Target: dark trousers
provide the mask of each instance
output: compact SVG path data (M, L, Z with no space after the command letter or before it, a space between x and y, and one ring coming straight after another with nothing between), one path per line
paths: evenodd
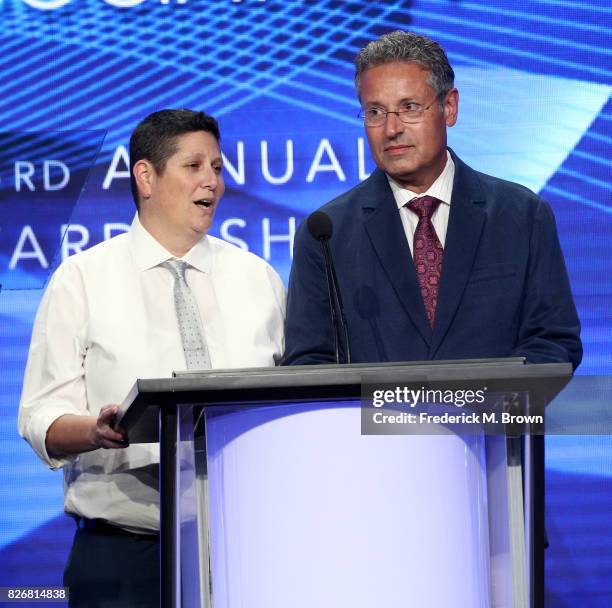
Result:
M95 519L92 526L90 521L84 527L82 522L76 532L68 561L64 573L64 585L69 588L69 608L160 608L159 536L131 534L114 528L105 524L96 525Z

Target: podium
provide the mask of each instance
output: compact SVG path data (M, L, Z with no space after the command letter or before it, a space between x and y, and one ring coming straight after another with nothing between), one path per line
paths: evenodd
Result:
M161 605L165 607L264 608L314 606L418 606L460 608L543 607L544 579L544 437L527 432L517 436L476 426L465 432L442 424L406 433L362 434L365 419L374 413L363 399L365 388L396 386L419 389L486 387L493 405L521 404L523 411L540 411L567 384L573 372L570 364L526 365L521 358L413 363L331 365L182 372L171 378L138 380L122 406L118 423L128 432L131 443L160 441L160 474Z

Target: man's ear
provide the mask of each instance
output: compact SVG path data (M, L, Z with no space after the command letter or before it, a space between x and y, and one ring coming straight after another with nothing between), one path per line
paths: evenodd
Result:
M144 158L135 163L133 169L133 173L138 189L141 198L146 200L151 197L155 172L154 168L150 162Z
M458 90L454 87L446 96L443 106L444 109L445 121L448 127L454 126L457 121L458 114L459 96Z

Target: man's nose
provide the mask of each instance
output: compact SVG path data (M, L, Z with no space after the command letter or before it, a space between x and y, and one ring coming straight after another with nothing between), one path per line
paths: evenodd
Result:
M388 138L392 138L404 131L404 126L397 113L395 112L388 112L386 116L385 124L384 125L385 133Z
M209 189L214 192L216 190L219 180L219 176L215 170L211 166L204 171L200 183L200 187Z

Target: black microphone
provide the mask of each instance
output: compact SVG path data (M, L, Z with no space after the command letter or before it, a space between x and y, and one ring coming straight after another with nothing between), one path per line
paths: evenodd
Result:
M320 242L324 253L330 311L335 340L335 355L336 363L340 363L339 351L340 335L342 335L346 364L351 362L349 341L346 320L337 278L329 245L333 232L333 225L329 216L321 211L317 211L308 216L307 225L311 235ZM340 323L339 325L336 310L339 312Z
M329 240L333 233L333 226L330 217L325 213L321 211L316 211L309 216L307 220L307 225L311 235L317 240Z

